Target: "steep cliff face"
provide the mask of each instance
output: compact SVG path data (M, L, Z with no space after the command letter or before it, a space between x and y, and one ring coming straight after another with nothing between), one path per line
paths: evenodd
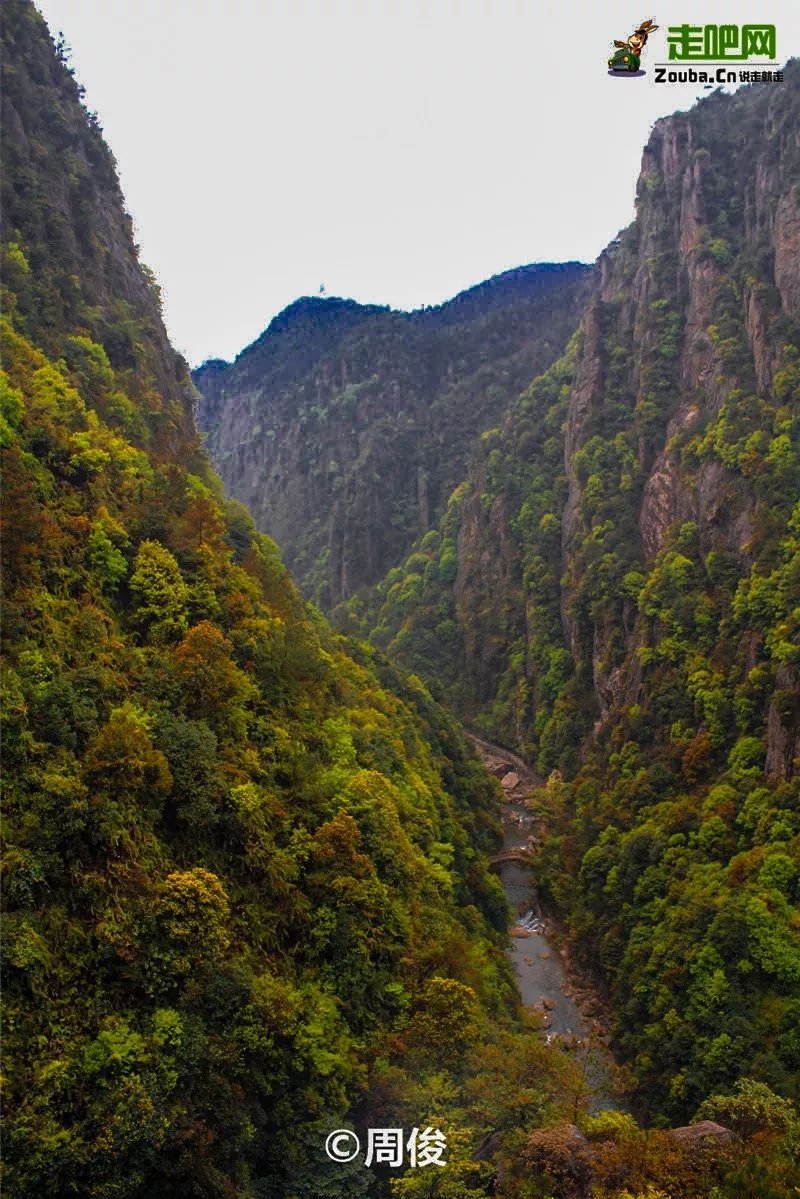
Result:
M617 1044L660 1109L675 1112L741 1066L796 1093L800 1010L800 938L797 921L800 868L800 245L796 210L800 186L800 63L793 61L782 84L711 95L691 110L658 122L643 155L635 221L600 258L598 283L567 353L513 404L501 428L484 434L441 522L375 590L370 602L340 605L335 618L431 679L470 721L525 751L551 779L542 800L556 831L536 866L540 885L567 917L577 945L608 980L617 1004Z
M634 560L646 568L683 538L691 540L698 566L721 554L736 577L764 570L775 561L776 540L784 535L797 488L795 430L797 395L794 367L798 317L797 284L800 260L796 206L800 168L797 122L797 68L789 71L784 92L712 97L692 112L658 123L645 150L637 192L639 218L617 246L601 257L601 282L583 325L583 349L570 399L565 440L565 468L569 483L563 518L562 563L569 577L562 598L563 632L575 660L590 663L584 649L592 641L591 668L599 720L606 720L623 693L633 703L644 687L635 655L660 637L655 625L625 623L620 610L590 611L599 591L583 586L598 538L601 497L608 504L615 481L590 472L620 437L633 459L623 464L621 442L616 449L621 471L616 486L627 489L636 529L627 528L628 553L612 529L599 535L600 544L628 567ZM794 769L788 757L775 754L773 737L768 738L770 770L782 776ZM611 403L626 406L626 429L614 417Z
M493 716L495 731L539 751L530 724L542 720L541 671L534 662L539 627L536 571L544 564L552 573L560 625L550 631L569 653L569 672L583 686L585 720L604 722L623 695L632 702L642 684L641 653L648 635L630 574L648 572L683 530L699 560L722 555L736 579L766 569L786 528L793 487L797 294L800 261L797 218L798 136L796 129L797 70L792 66L781 89L712 96L691 111L658 123L645 150L637 191L638 219L599 259L599 279L568 357L514 405L500 431L485 434L451 512L426 550L381 583L373 608L374 639L424 670L426 632L434 615L454 620L461 649L450 678L457 700L472 715L486 714L492 699L505 692ZM428 564L444 542L457 548L456 585ZM413 605L393 603L407 574L427 578ZM358 604L338 616L365 632ZM509 670L526 711L509 700ZM533 508L540 514L537 529L529 527Z
M324 606L331 606L376 582L407 553L414 540L437 522L452 488L463 478L470 441L501 415L511 398L562 351L588 293L590 269L577 264L524 267L488 281L438 308L407 314L336 299L306 298L292 305L231 365L209 362L193 374L201 395L198 416L211 456L230 493L248 504L259 525L278 541L302 587Z
M0 185L4 231L3 264L4 306L15 311L19 327L46 350L74 365L86 352L76 338L85 337L102 346L112 368L124 375L126 388L138 406L142 428L135 434L159 454L190 454L196 439L193 416L193 393L186 363L170 346L161 317L159 289L151 272L140 264L113 161L95 114L87 114L79 102L82 93L70 70L41 35L41 21L23 0L5 6L4 23L5 54L2 65L3 170Z

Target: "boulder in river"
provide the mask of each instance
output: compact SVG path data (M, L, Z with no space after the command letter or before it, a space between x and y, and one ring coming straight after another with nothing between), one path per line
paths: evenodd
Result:
M555 1000L550 997L546 996L542 996L540 1001L542 1006L546 1011L550 1011L554 1010L557 1005Z
M549 959L551 956L550 950L544 950L539 953L540 959L545 960Z
M531 931L521 925L516 925L510 929L510 936L517 938L526 938L531 936Z
M569 1049L577 1047L581 1042L580 1038L573 1034L569 1033L554 1033L551 1039L563 1047Z
M507 791L509 791L516 787L519 783L519 777L517 773L513 771L510 771L505 774L501 780L501 786Z

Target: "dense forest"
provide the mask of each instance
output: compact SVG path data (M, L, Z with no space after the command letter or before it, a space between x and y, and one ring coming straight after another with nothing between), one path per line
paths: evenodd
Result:
M357 1196L453 1199L788 1199L797 1193L800 941L798 929L797 680L797 360L796 147L797 71L779 96L718 97L658 128L647 151L639 221L601 265L599 288L567 350L566 305L546 335L554 364L505 409L506 431L479 436L466 480L393 581L347 601L339 633L302 597L273 542L215 476L195 426L192 379L164 333L157 279L139 260L111 155L68 61L32 4L16 0L2 14L2 530L4 1189L10 1197L314 1199ZM507 952L508 904L488 858L499 842L499 788L468 745L459 715L520 745L550 778L538 801L553 830L537 865L539 884L617 1003L616 1048L634 1070L633 1111L594 1111L586 1055L543 1037L540 1018L522 1010ZM332 1128L436 1126L447 1136L447 1168L395 1170L331 1163L322 1148ZM674 257L674 192L696 195L682 172L689 139L706 201L695 263L715 320L700 348L718 403L706 408L685 329L705 324ZM494 636L485 693L457 685L457 658L431 666L423 647L434 617L475 659ZM715 190L714 138L747 160L766 137L753 192ZM498 529L508 550L498 626L480 595ZM656 541L638 535L631 514L667 475ZM506 305L489 286L465 301L476 338ZM673 511L694 477L714 496L715 517ZM490 539L465 588L466 512ZM592 272L570 271L557 287L586 287ZM521 601L528 623L510 637Z
M236 502L226 502L194 435L187 371L166 345L153 281L136 261L111 157L32 5L14 5L4 21L4 282L3 359L5 902L6 1191L10 1195L318 1194L306 1159L322 1142L314 1132L361 1098L381 1053L394 1060L442 1039L448 1020L510 1022L515 1002L501 934L508 922L502 890L483 862L497 829L493 786L419 680L406 680L364 648L350 653L301 599L272 544Z

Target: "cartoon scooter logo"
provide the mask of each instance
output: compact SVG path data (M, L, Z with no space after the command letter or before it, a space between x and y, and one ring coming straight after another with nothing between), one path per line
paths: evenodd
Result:
M610 73L623 72L635 72L643 74L640 70L641 55L649 35L659 28L652 19L643 22L629 37L626 41L615 40L614 45L616 49L612 57L607 60Z

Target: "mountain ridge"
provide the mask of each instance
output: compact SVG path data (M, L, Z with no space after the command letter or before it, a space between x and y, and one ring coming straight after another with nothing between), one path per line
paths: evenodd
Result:
M193 372L201 372L206 366L231 367L271 335L287 327L295 316L325 310L326 305L332 309L356 308L366 315L381 312L427 321L435 321L438 315L446 315L450 324L469 317L464 310L482 296L502 297L514 283L524 280L540 279L577 268L589 269L591 264L575 260L554 263L531 263L509 268L461 290L448 299L434 305L424 305L414 309L395 308L391 305L369 304L343 296L307 294L297 297L277 313L257 337L236 353L232 360L214 356L204 359L193 368Z
M407 313L336 299L309 297L292 304L228 367L208 363L192 374L201 394L197 415L210 453L230 492L249 504L259 524L284 545L288 563L309 595L325 608L374 582L434 520L460 475L470 440L499 414L516 389L563 345L592 268L573 263L557 265L537 264L508 271L463 292L444 305Z

